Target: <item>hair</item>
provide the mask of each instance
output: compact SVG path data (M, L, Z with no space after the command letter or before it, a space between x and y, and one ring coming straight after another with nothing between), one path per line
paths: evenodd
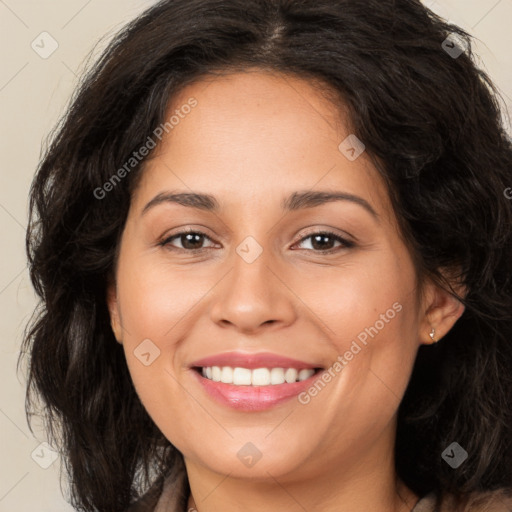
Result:
M512 487L512 202L504 193L512 184L512 145L502 124L498 89L474 61L472 35L446 21L415 0L165 0L151 7L121 30L82 79L67 110L46 147L30 190L30 218L26 239L31 280L41 301L26 329L20 358L29 357L26 409L29 418L39 410L54 445L61 447L70 481L72 504L80 510L122 511L145 490L182 463L182 454L164 437L148 415L133 386L122 348L112 333L106 300L106 285L114 278L118 246L134 190L147 158L140 161L100 199L97 193L165 121L170 100L187 85L204 78L253 68L302 78L325 86L343 101L354 133L363 143L387 186L401 233L409 247L420 285L428 279L459 299L466 310L439 344L419 348L408 388L399 407L395 453L397 474L418 496L433 491L464 497L467 493ZM468 452L468 458L453 470L440 455L454 441ZM442 47L450 33L463 51L456 59ZM453 283L465 286L465 294L458 294Z

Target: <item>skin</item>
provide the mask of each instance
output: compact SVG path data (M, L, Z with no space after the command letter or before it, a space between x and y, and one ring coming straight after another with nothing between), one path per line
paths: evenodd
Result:
M409 511L420 498L395 477L393 454L397 410L408 383L419 345L431 343L429 333L434 326L436 339L443 338L463 312L462 304L429 282L419 295L416 272L408 249L400 236L386 187L366 152L350 162L337 147L352 131L343 110L330 103L311 82L295 77L250 70L190 84L171 102L169 115L193 96L199 104L165 136L154 157L149 160L133 196L120 247L115 284L109 288L108 299L113 331L124 348L131 376L144 406L161 431L183 453L192 494L188 504L201 512L229 511ZM294 399L263 412L240 412L212 401L200 386L189 368L191 361L225 351L272 352L328 367L349 349L358 334L374 324L396 302L403 307L307 405ZM378 219L354 202L339 201L285 213L280 206L281 199L298 190L345 191L365 199L377 213ZM216 214L165 201L142 213L144 206L160 192L174 191L212 193L221 205ZM235 250L248 235L255 239L264 252L249 264ZM145 338L157 346L161 354L147 367L133 353ZM328 229L357 244L349 249L330 237L322 247L306 236ZM236 454L249 441L263 454L253 467L245 467ZM181 236L161 247L158 242L189 227L207 234L193 245ZM338 251L323 255L322 248ZM193 255L190 247L203 250Z

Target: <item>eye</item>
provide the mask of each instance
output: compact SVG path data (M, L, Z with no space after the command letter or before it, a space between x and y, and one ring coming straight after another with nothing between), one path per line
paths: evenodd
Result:
M198 252L203 250L208 247L200 247L206 239L212 241L206 234L200 231L190 229L174 234L160 242L159 245L173 249L189 252ZM347 240L333 232L325 231L321 231L310 234L302 238L298 243L299 244L307 240L311 239L311 249L306 249L325 254L329 254L335 252L340 248L350 248L355 246L355 243ZM181 247L177 247L171 244L176 240L180 241ZM331 248L333 242L339 242L338 248ZM328 242L330 238L332 242Z
M205 239L211 240L206 234L200 231L192 230L186 230L175 234L165 239L159 243L159 245L170 248L189 252L195 252L200 251L205 248L201 246ZM170 243L176 239L179 240L182 246L180 247L175 247Z
M330 239L335 242L339 242L342 248L350 248L355 246L355 243L347 240L340 236L335 233L327 231L320 232L316 232L308 235L300 240L299 244L311 238L311 242L310 244L312 249L307 249L315 252L319 252L324 254L328 254L336 252L339 248L331 248L332 244L329 240Z

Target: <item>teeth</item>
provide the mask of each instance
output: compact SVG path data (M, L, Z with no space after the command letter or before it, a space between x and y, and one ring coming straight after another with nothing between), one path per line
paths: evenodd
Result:
M273 385L277 384L281 384L285 382L284 375L284 369L282 368L272 368L270 371L270 383Z
M314 370L310 369L303 369L298 372L298 381L302 381L307 379L311 377L315 372Z
M251 382L253 386L263 386L270 385L270 369L262 368L252 370Z
M224 383L229 383L233 382L233 369L230 367L222 367L221 372L221 379L220 381Z
M285 371L284 377L286 382L288 383L292 383L297 381L298 372L295 368L290 368Z
M221 368L219 367L212 367L212 380L218 382L220 382L221 378Z
M251 385L252 377L252 370L238 367L233 370L233 375L232 382L226 382L230 384L241 385Z
M211 367L203 367L201 371L203 377L213 381L242 386L245 385L260 386L275 385L287 383L293 383L299 381L303 381L311 377L316 371L312 369L278 368L259 368L251 370L246 368L238 367L233 368L228 366L221 367L217 366Z

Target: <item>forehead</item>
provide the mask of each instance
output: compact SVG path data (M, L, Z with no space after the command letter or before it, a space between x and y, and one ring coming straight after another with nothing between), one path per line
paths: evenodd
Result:
M187 188L206 191L217 196L220 200L246 202L250 198L255 208L264 200L279 202L284 195L299 189L331 188L364 196L370 202L375 203L375 209L388 210L389 204L383 180L364 151L354 162L346 158L338 146L351 134L350 121L341 102L334 104L325 94L325 88L314 82L294 76L258 71L246 71L223 76L208 76L185 87L170 102L165 120L173 119L173 125L164 136L152 159L148 161L143 174L140 190L145 196L165 188ZM190 104L191 97L197 103L192 109L183 107Z
M236 145L237 136L245 137L247 130L253 130L252 144L263 143L268 144L275 135L281 140L288 138L295 148L301 140L311 140L314 133L316 137L329 138L335 143L348 128L348 118L344 113L344 105L340 100L335 103L326 98L329 93L331 97L335 93L325 85L318 82L314 82L292 75L251 69L246 71L221 75L208 75L187 86L171 99L168 110L168 118L178 111L193 97L197 99L198 105L193 112L193 121L186 123L194 128L203 128L200 133L214 137L216 132L221 136L225 143L229 143L228 134L233 143L233 149L248 150L247 145ZM163 147L174 138L185 135L185 130L176 127L165 138Z

